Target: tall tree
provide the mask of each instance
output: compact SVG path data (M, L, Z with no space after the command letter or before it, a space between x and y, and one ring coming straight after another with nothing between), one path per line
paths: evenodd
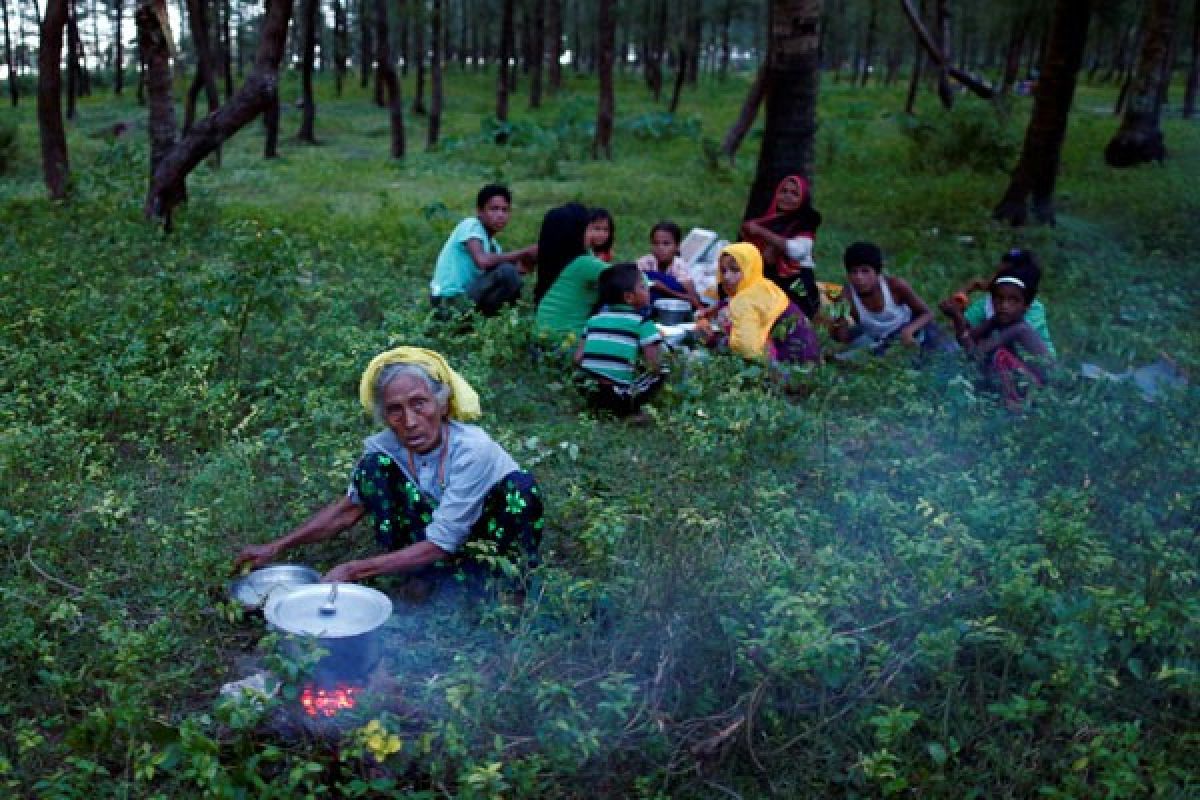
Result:
M406 147L402 93L393 62L390 44L387 0L376 0L375 7L376 25L375 44L378 78L383 89L384 99L388 109L390 129L390 156L396 159L403 158ZM400 13L404 11L403 0L397 0Z
M993 217L1016 226L1025 224L1030 209L1037 221L1051 225L1056 222L1053 198L1069 117L1083 56L1092 9L1092 0L1056 0L1034 98L1034 103L1021 154L1002 199L993 211Z
M598 61L599 87L596 127L592 150L593 158L612 158L612 137L615 109L613 77L616 23L614 11L614 0L597 0L596 43Z
M147 217L168 221L174 209L185 195L185 180L192 169L230 137L278 101L278 82L279 68L284 56L288 24L292 9L292 0L268 0L259 36L254 67L242 86L231 100L200 121L159 159L151 178L144 210ZM169 88L169 80L163 84Z
M502 0L501 27L496 89L496 110L495 115L498 120L503 121L508 120L509 102L509 95L511 84L509 77L509 62L512 57L513 48L514 0Z
M124 46L123 35L124 0L112 0L113 18L112 24L114 32L113 37L114 59L114 82L113 86L114 94L118 96L122 94L124 86Z
M19 100L19 93L16 68L14 62L10 31L10 23L7 0L0 0L0 10L3 16L5 57L5 64L7 73L11 103L14 108L18 106Z
M139 47L145 57L147 66L148 124L151 157L149 173L152 177L165 157L176 144L176 131L175 106L172 95L172 84L170 31L165 5L154 0L143 0L135 10ZM186 201L186 185L182 181L172 185L163 200L173 206ZM163 218L165 228L170 231L172 219L169 211Z
M811 179L813 174L817 98L818 94L821 0L771 0L768 11L768 43L766 67L766 123L754 180L745 211L745 218L760 216L767 207L777 185L786 175L799 174Z
M416 78L412 108L413 114L423 114L427 113L425 102L426 86L426 71L425 56L427 48L425 41L426 20L423 9L424 0L413 5L411 22L413 35L412 58L405 58L406 63L411 60L416 71Z
M1195 0L1193 12L1191 42L1191 62L1188 74L1183 105L1183 118L1192 119L1195 113L1197 94L1200 89L1200 0Z
M430 70L431 86L430 106L427 133L427 149L435 149L438 143L440 134L440 127L443 105L443 72L445 56L444 52L443 31L444 25L443 0L432 0L431 11L431 31L432 41Z
M877 34L878 36L879 0L869 0L869 11L865 42L860 67L859 86L867 86L871 73Z
M60 64L64 32L68 14L68 0L47 0L45 14L41 26L38 53L38 94L37 111L42 158L43 178L52 199L63 199L67 196L69 177L68 152L61 105L62 84Z
M366 89L370 80L371 68L374 62L375 55L372 47L373 41L372 37L373 23L371 16L372 0L359 0L359 7L358 20L360 28L360 89Z
M302 9L303 17L303 37L301 47L301 56L302 112L301 125L297 135L298 141L310 144L316 144L315 129L315 119L316 111L313 81L315 54L317 37L318 15L320 0L305 0Z
M1121 124L1105 148L1104 157L1107 164L1113 167L1127 167L1151 161L1162 161L1166 153L1160 122L1165 82L1168 75L1173 32L1179 9L1179 0L1149 0L1143 24L1143 41Z
M562 7L562 0L545 0L546 6L546 44L545 49L548 60L547 82L549 93L554 95L562 88L562 75L561 64L563 28Z
M67 100L66 119L71 120L75 119L77 100L81 93L81 43L78 31L76 5L76 0L67 0L67 20L66 24L67 42L67 83L66 90Z
M196 104L199 92L204 89L210 114L219 106L220 102L215 73L215 65L210 40L210 25L207 14L208 0L187 0L187 11L191 22L192 40L196 63L196 73L186 93L183 129L185 134L189 131L195 119Z
M332 0L334 17L333 50L333 60L336 96L341 98L345 80L349 45L348 30L347 7L339 0Z
M530 39L529 65L530 73L530 96L529 103L531 110L541 107L545 54L545 0L531 0L532 6L532 29Z

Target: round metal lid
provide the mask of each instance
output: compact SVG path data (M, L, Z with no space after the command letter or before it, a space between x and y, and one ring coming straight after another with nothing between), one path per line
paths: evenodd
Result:
M300 635L312 635L321 638L340 638L356 636L375 630L389 618L393 609L392 602L386 594L371 588L351 583L339 583L331 612L327 604L331 596L333 584L319 584L299 586L285 592L277 592L271 595L264 609L267 621L284 632Z
M255 570L231 582L229 588L230 596L247 608L259 608L265 603L272 592L286 591L294 586L319 583L320 573L308 566L285 564L277 564Z

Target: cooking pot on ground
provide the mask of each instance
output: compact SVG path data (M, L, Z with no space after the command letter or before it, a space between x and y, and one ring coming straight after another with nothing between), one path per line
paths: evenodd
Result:
M329 653L318 662L318 670L347 678L364 676L374 668L382 656L382 628L394 609L388 595L374 589L351 583L300 585L286 592L273 592L264 608L264 615L272 628L286 635L284 646L289 654L298 655L305 650L304 637L315 637L317 645Z
M271 595L277 592L285 592L299 585L316 584L320 581L320 573L307 566L292 564L277 564L254 570L230 582L229 587L229 596L248 611L261 610Z
M660 298L654 302L653 307L654 318L656 322L665 325L675 325L692 321L694 316L691 304L686 301L675 298Z

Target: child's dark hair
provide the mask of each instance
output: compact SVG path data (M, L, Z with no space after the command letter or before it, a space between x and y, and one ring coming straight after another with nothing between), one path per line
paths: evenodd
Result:
M882 271L883 265L883 253L875 243L860 241L849 245L845 250L843 260L845 269L848 271L857 266L868 266L878 273Z
M1031 269L1040 279L1041 270L1038 261L1032 252L1023 248L1013 248L1005 253L1000 260L1001 264L1005 267L1015 267Z
M682 233L681 229L677 224L670 220L661 220L652 227L650 233L651 240L655 233L662 231L667 233L672 236L677 246L682 242Z
M612 215L607 209L600 207L590 209L588 220L589 225L594 222L600 220L607 221L609 228L609 234L607 240L594 248L595 251L607 253L612 250L615 236L615 221Z
M625 303L625 294L634 291L643 280L642 273L634 263L628 262L623 262L611 266L602 271L598 278L598 308L602 306Z
M996 273L989 286L989 292L993 292L1000 283L1009 283L1017 286L1021 289L1027 306L1031 304L1036 297L1040 280L1040 271L1034 262L1028 261L1015 264L1005 262L1005 266Z
M483 209L491 198L498 196L502 196L510 205L512 202L512 196L510 191L506 186L499 184L487 184L480 189L477 195L476 204L476 209Z

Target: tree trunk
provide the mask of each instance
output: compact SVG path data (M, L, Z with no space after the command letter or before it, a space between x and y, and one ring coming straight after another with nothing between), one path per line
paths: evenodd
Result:
M1011 92L1019 77L1020 58L1031 19L1032 9L1018 15L1013 21L1005 56L1005 66L999 94L1006 95Z
M596 39L599 90L596 127L592 151L593 159L605 158L612 160L612 137L615 109L613 77L616 20L613 0L598 0L597 8Z
M651 92L656 103L660 101L663 84L663 63L667 47L667 0L659 0L654 8L655 22L648 43L645 69L647 85Z
M1143 42L1121 125L1104 150L1105 163L1113 167L1128 167L1151 161L1163 161L1166 153L1160 122L1162 103L1162 84L1166 65L1171 49L1172 34L1178 13L1179 0L1151 0L1146 10Z
M332 0L334 17L333 50L335 89L335 93L338 98L342 96L347 68L348 46L348 29L347 10L340 0Z
M233 97L235 92L232 59L232 52L233 46L231 32L231 7L230 0L216 0L219 4L219 10L221 29L220 39L221 43L221 62L225 87L225 95L227 101ZM275 0L265 0L269 3ZM286 0L290 4L293 0Z
M548 64L547 84L550 94L555 95L562 88L562 73L560 60L562 53L562 37L563 33L562 16L562 0L546 0L546 24Z
M432 0L431 13L431 33L433 41L431 55L430 75L431 79L431 93L427 135L427 149L435 149L438 143L440 134L440 126L443 104L443 63L445 56L443 52L443 0Z
M47 0L44 19L41 24L38 53L38 92L37 111L44 180L51 198L57 200L65 198L68 192L69 172L67 145L61 106L62 83L60 63L64 32L68 15L67 0Z
M288 23L292 9L291 0L269 0L260 33L254 68L237 94L214 113L201 120L160 159L152 175L144 209L148 218L154 217L168 221L174 208L184 198L186 177L204 158L261 113L268 111L278 100L278 71L284 56Z
M819 83L819 60L821 0L771 0L769 8L769 39L767 61L766 123L754 181L748 199L744 218L756 217L764 213L779 182L788 175L800 174L811 180L813 174L817 100Z
M675 114L677 111L688 69L688 51L686 43L682 42L679 45L677 59L677 69L670 102L668 108L669 114Z
M300 127L297 133L297 140L303 143L316 144L315 129L315 117L316 111L313 87L313 77L316 43L316 31L318 20L319 0L304 0L302 11L304 17L303 22L301 50L302 117Z
M905 107L905 113L911 115L915 113L915 103L920 84L924 53L919 37L917 36L912 69Z
M502 122L508 120L510 80L508 76L510 59L512 55L513 31L514 0L502 0L502 9L499 54L497 70L496 95L496 118Z
M113 10L113 21L114 35L113 39L114 55L114 95L118 96L122 95L124 87L124 69L123 30L124 0L113 0L112 6Z
M359 11L358 18L360 29L360 89L366 89L369 83L372 65L374 60L374 54L372 50L372 38L371 34L372 26L370 16L370 0L359 0Z
M542 99L546 36L545 23L546 0L532 0L533 6L532 34L530 40L529 64L530 70L530 95L529 104L531 109L538 109L541 105Z
M391 53L389 33L387 0L376 0L375 13L377 19L375 40L378 78L382 87L389 114L390 132L390 156L395 159L404 158L406 146L401 87L397 77ZM398 0L398 12L404 13L403 0Z
M752 127L767 90L767 72L765 67L760 67L751 85L737 118L731 126L722 141L720 152L733 162L737 151L746 135Z
M941 55L936 61L938 65L938 78L937 93L944 108L948 110L953 109L954 97L954 91L948 76L948 66L952 60L952 55L950 47L951 37L951 14L948 4L949 0L936 0L936 36L935 40L937 48Z
M67 0L68 4L66 29L67 33L67 80L66 91L67 99L66 120L75 120L77 102L80 92L80 45L76 19L75 0Z
M871 0L869 8L869 14L866 37L860 70L859 87L865 87L869 80L871 72L871 66L874 56L875 41L878 29L878 0Z
M426 87L426 78L425 55L426 51L425 34L425 16L423 10L424 2L418 2L413 8L411 23L413 27L413 48L412 61L416 71L416 77L412 110L413 114L427 114L425 101Z
M1196 0L1193 12L1193 24L1191 42L1191 62L1188 74L1183 105L1183 118L1188 119L1193 119L1195 112L1197 94L1200 89L1200 0Z
M1030 200L1036 221L1052 225L1056 222L1053 198L1069 116L1086 43L1087 30L1092 10L1092 0L1056 0L1039 77L1034 94L1034 103L1021 154L1003 198L993 211L993 218L1006 221L1015 226L1025 224L1030 209L1026 202Z
M197 98L201 89L205 91L210 115L219 105L219 95L214 74L215 68L209 36L210 26L207 16L207 0L188 0L187 9L192 31L192 41L196 58L196 73L186 95L184 113L183 134L188 134L194 122Z
M171 51L170 35L165 6L152 0L142 0L134 11L139 44L146 63L148 105L148 131L150 143L150 173L151 179L176 144L176 128L175 109L172 94ZM163 219L164 228L169 231L172 224L171 209L186 200L186 183L180 181L171 184L161 199L160 210L165 208L165 213L156 214Z
M720 22L720 61L717 69L718 79L723 82L727 78L731 63L732 53L731 30L735 13L735 5L734 0L726 0L722 8L722 14Z
M0 10L3 16L5 59L11 104L15 109L19 102L19 92L16 69L14 63L10 32L10 25L8 9L6 0L0 0Z
M688 52L687 65L687 82L689 86L695 87L698 82L700 57L703 34L703 8L702 4L697 3L689 16L689 23L687 27L686 48Z
M983 80L962 69L950 64L947 57L925 28L919 13L912 5L911 0L902 0L902 7L916 35L918 41L939 68L939 96L944 106L948 109L953 106L953 91L948 82L943 86L942 76L948 75L978 96L984 99L991 99L996 91Z

